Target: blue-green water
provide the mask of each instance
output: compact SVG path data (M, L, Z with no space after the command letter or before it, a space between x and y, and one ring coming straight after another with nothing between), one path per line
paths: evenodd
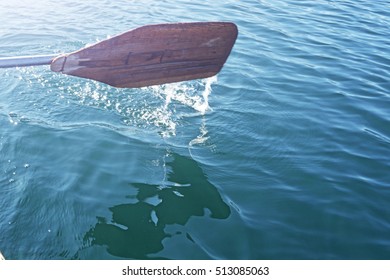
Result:
M52 73L45 67L0 70L0 248L7 259L155 259L390 259L390 2L362 0L198 1L121 1L25 0L0 4L0 56L45 54L74 51L88 44L145 24L190 21L233 21L239 26L239 37L227 63L217 78L138 89L117 89L96 82Z

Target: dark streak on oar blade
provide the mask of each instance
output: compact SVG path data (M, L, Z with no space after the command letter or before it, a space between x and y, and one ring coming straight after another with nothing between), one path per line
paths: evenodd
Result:
M229 55L237 37L237 28L233 23L219 22L201 22L197 23L186 23L151 25L138 28L103 41L75 52L58 57L51 63L51 69L57 72L95 80L117 87L140 87L210 77L219 72Z

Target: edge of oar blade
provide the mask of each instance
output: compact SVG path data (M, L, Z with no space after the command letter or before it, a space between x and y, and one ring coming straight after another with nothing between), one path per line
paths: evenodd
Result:
M53 60L50 70L79 77L96 80L117 87L140 87L209 77L218 73L226 61L234 45L238 32L237 27L234 23L226 22L196 22L192 23L174 23L143 26L118 35L72 53L60 56Z

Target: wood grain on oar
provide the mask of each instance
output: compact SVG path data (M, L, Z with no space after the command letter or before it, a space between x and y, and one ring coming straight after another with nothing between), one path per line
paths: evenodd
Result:
M233 23L219 22L200 22L196 23L184 23L151 25L138 28L100 42L75 52L57 57L51 64L51 70L75 76L96 80L117 87L140 87L210 77L219 72L229 55L237 37L237 27Z

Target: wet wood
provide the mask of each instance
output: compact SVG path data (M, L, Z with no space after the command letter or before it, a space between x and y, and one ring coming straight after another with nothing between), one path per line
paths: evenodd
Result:
M200 23L186 23L151 25L138 28L111 38L75 52L58 57L51 63L51 69L57 72L95 80L117 87L140 87L209 77L218 73L221 69L229 55L237 37L237 28L233 23L219 22L202 22Z

